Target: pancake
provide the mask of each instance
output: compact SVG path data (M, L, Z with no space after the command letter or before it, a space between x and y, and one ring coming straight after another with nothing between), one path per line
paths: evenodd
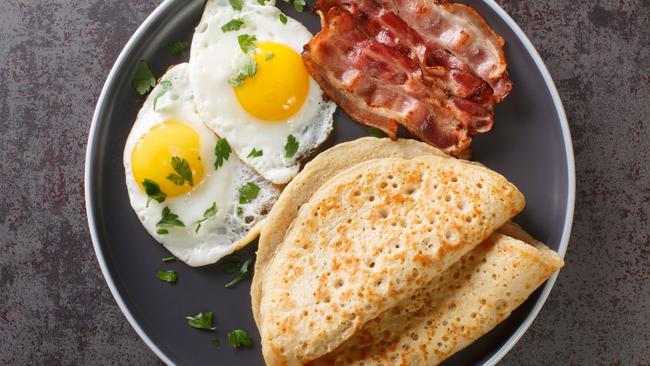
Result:
M339 144L321 153L308 163L303 169L286 187L268 215L267 220L271 224L263 227L260 235L251 290L252 307L254 318L259 328L260 322L259 305L262 294L261 284L266 273L265 269L272 257L277 247L282 241L286 232L295 218L301 205L308 201L315 191L336 174L359 163L373 159L393 157L404 158L411 158L424 155L448 156L443 152L429 145L410 139L400 139L396 141L386 138L365 137L356 140Z
M508 224L499 230L530 241L528 243L500 233L495 233L422 289L367 324L335 350L309 364L311 366L338 365L436 365L485 334L509 316L511 312L527 299L549 276L563 266L562 258L556 253L533 239L514 224Z
M269 365L290 365L308 362L336 348L369 321L400 302L422 287L476 246L523 208L524 200L520 192L502 176L481 166L447 157L424 155L412 159L390 158L376 159L358 164L340 173L321 186L301 208L286 236L263 271L274 275L263 277L260 307L257 314L265 359Z

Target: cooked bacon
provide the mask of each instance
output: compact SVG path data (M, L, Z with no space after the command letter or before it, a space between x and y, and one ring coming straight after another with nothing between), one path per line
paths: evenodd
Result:
M468 25L462 29L465 43L457 41L449 43L449 34L435 33L439 28L433 25L418 11L435 15L429 19L440 23L441 10L433 11L429 8L453 6L447 13L462 13L451 4L436 4L413 7L419 0L318 0L316 8L321 16L323 29L305 48L303 58L309 72L331 98L355 120L384 130L391 138L395 139L398 123L423 140L455 155L461 155L471 142L470 135L490 130L493 123L493 106L511 90L503 58L503 71L497 77L496 65L486 72L490 65L490 47L475 47L474 55L466 46L474 44L474 37L485 23ZM460 26L448 27L453 34ZM487 27L493 37L499 37Z

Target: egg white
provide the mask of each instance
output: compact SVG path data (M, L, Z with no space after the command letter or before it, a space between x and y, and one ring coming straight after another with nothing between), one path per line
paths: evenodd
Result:
M233 153L217 171L214 167L217 136L203 124L195 110L192 92L188 78L188 63L183 63L170 68L160 80L172 82L171 90L159 97L154 111L154 99L162 90L160 83L152 90L138 114L126 143L123 157L126 176L126 183L131 205L146 230L175 256L191 266L200 266L212 263L242 247L256 237L266 212L268 212L279 194L278 189L240 161ZM132 152L141 137L154 127L170 119L175 119L192 127L199 134L200 146L200 158L204 165L204 177L190 192L174 197L168 197L162 204L151 199L147 207L148 197L136 182L132 169ZM161 218L163 207L169 207L172 213L177 214L186 227L172 227L167 234L161 235L157 233L156 224ZM261 189L257 198L248 204L239 205L239 188L249 182L255 182ZM203 222L199 231L195 232L196 222L202 218L205 212L215 202L217 207L216 216ZM238 206L244 211L240 218L237 212Z
M242 11L234 10L228 0L208 0L202 18L195 31L192 42L189 74L198 113L209 128L228 140L234 151L240 158L267 179L276 184L288 183L298 172L300 161L322 143L332 130L333 116L336 104L324 100L322 91L313 79L309 77L309 92L300 110L286 120L279 122L264 121L247 113L239 103L233 90L228 81L235 67L235 59L242 53L236 37L241 34L255 35L258 42L272 41L286 45L300 54L304 45L310 41L312 34L299 22L289 17L284 25L279 20L280 10L274 7L274 1L269 1L264 5L259 5L256 0L245 0ZM299 144L297 153L291 158L285 157L285 146L289 135L293 135ZM245 24L237 31L223 32L220 27L234 18L244 18ZM247 156L253 148L263 151L263 156L251 158Z

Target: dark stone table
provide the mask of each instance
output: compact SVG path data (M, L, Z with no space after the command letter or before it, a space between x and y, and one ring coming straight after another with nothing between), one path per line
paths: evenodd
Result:
M83 193L84 152L93 109L104 81L121 48L142 20L153 10L157 2L126 0L51 1L5 0L0 2L0 340L0 365L65 364L158 364L158 359L135 334L113 300L95 258L86 223ZM498 0L532 40L550 70L564 102L574 140L577 174L577 196L574 228L564 267L543 311L502 365L595 364L637 365L650 363L650 199L650 5L643 0L595 1L534 1Z

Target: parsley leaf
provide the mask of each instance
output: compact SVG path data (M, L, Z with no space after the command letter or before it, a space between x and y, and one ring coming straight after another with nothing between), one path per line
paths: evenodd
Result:
M285 145L285 157L288 158L292 158L296 153L298 149L299 145L299 144L293 135L290 135L287 137L287 141Z
M156 82L155 77L151 71L145 60L141 60L137 68L136 72L132 81L132 85L140 95L145 95L150 89L154 87Z
M369 135L374 137L379 138L385 137L387 136L381 129L373 127L368 127L367 130Z
M242 18L235 18L224 24L221 28L222 32L236 31L240 29L244 24L244 19Z
M238 348L244 346L252 346L252 340L247 334L244 330L237 329L230 331L227 335L228 339L228 343L234 348Z
M165 178L173 182L177 185L181 186L187 181L191 187L193 184L193 179L191 170L188 162L183 158L182 158L173 155L171 164L173 169L175 170L177 174L171 173Z
M241 265L235 278L225 285L226 288L232 288L234 287L240 282L244 279L248 278L250 275L250 266L252 259L253 258L249 258Z
M154 200L160 203L165 201L167 195L161 191L160 186L154 181L150 179L145 178L142 184L148 197L146 207L148 207L151 200Z
M158 271L156 274L157 278L162 281L174 284L176 281L178 277L178 275L176 271L171 270L169 271Z
M170 262L175 261L176 258L173 256L168 256L170 257L166 257L162 258L162 261L165 262Z
M258 4L263 5L265 5L265 0L257 0Z
M216 346L220 346L220 342L218 338L214 338L211 342L212 344Z
M215 150L216 160L214 164L216 170L223 165L224 161L228 160L229 156L232 151L229 144L225 138L221 138L216 142Z
M226 256L222 259L222 269L227 273L233 273L239 271L240 265L241 265L241 261L239 256L235 254Z
M299 12L301 12L303 11L306 4L305 0L294 0L293 3L294 9Z
M244 53L248 53L256 50L256 36L247 34L242 34L238 36L238 42L241 49Z
M153 107L154 111L156 111L157 101L158 99L171 89L172 85L171 81L165 80L160 82L161 89L157 94L154 99Z
M195 328L199 329L210 330L214 330L217 328L213 326L214 313L211 311L203 313L203 312L198 313L195 317L190 316L186 316L186 319L189 325Z
M240 54L237 59L235 63L235 68L228 81L231 86L236 87L243 85L244 80L248 77L252 77L256 75L257 71L257 64L254 59L250 56L246 54Z
M235 10L241 11L243 7L243 0L229 0L231 7Z
M257 149L253 147L249 154L246 156L249 158L251 158L263 156L263 150L255 150Z
M282 13L279 14L279 19L282 24L286 24L287 23L287 19L286 15L285 15Z
M243 218L243 209L242 207L238 207L237 210L237 216L241 218Z
M246 204L255 199L258 195L260 191L260 187L255 184L254 182L249 182L243 186L239 188L239 204Z
M215 216L217 212L216 202L213 202L213 205L207 209L206 210L203 215L203 218L197 221L196 220L197 227L196 225L195 233L198 233L202 223L203 222Z
M267 61L271 60L274 56L274 53L271 51L267 51L269 52L265 55L264 60Z
M186 50L188 46L188 42L186 41L178 41L172 43L168 45L167 46L166 48L169 53L173 55L177 55Z
M181 227L185 227L184 223L178 219L178 215L172 213L168 207L164 207L162 213L162 217L156 225L157 233L160 235L168 234L169 233L168 229L176 226Z

